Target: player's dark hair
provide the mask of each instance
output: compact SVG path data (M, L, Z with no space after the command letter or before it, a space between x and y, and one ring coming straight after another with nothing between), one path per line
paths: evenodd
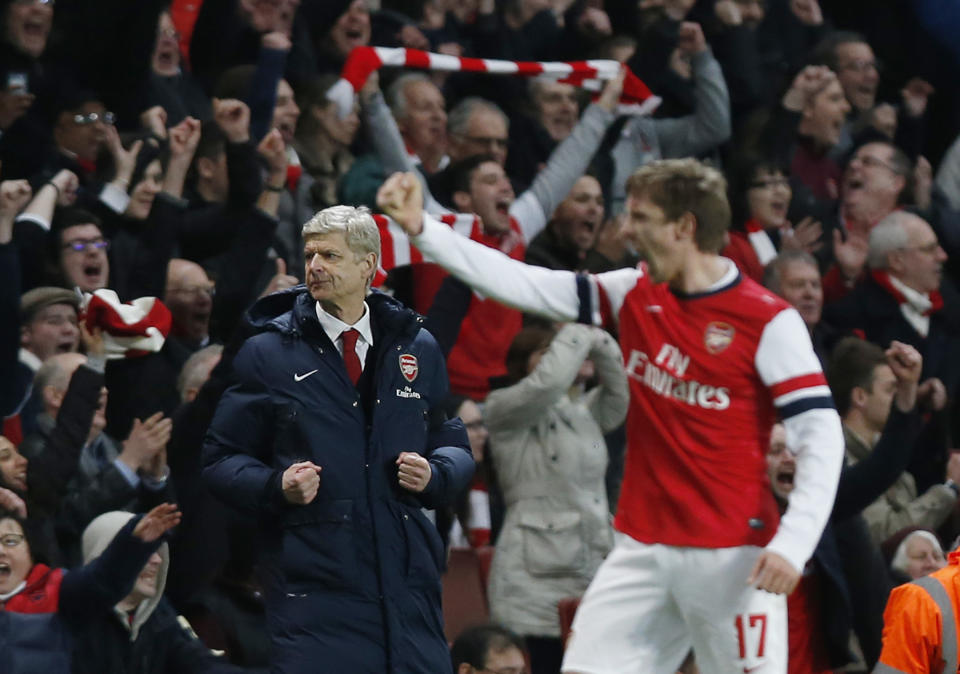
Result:
M850 409L852 392L857 387L872 391L876 366L887 364L886 358L883 350L877 345L857 337L846 337L839 342L834 349L827 370L827 378L837 410L841 417L845 416Z
M522 638L511 630L497 624L492 623L468 627L458 636L451 649L451 661L455 672L460 664L466 663L479 670L485 669L487 656L491 651L498 653L513 647L525 653L525 644Z

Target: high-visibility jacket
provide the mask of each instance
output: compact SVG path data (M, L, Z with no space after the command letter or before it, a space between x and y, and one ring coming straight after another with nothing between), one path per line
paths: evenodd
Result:
M957 620L960 609L960 549L950 553L948 565L941 570L896 588L891 592L884 615L883 646L880 659L874 670L874 674L956 674L958 670L958 634L960 630Z

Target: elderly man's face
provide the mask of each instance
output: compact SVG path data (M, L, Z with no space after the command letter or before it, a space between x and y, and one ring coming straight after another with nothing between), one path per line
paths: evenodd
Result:
M426 81L415 81L404 87L402 95L406 97L406 116L398 122L398 126L405 140L414 152L420 153L429 148L445 147L447 141L446 130L447 118L445 101L443 95L435 85Z
M209 335L209 323L212 309L214 284L201 266L189 261L177 259L171 261L168 267L167 282L165 294L165 303L171 311L174 332L188 341L199 344Z
M37 356L42 361L57 353L67 353L77 351L79 344L79 329L76 309L68 304L55 304L39 309L29 322L23 326L21 333L21 346Z
M53 3L45 0L15 0L8 5L6 17L6 41L18 50L36 59L44 52L52 25L53 15Z
M535 96L535 103L540 123L546 130L552 139L559 142L565 139L572 131L578 121L579 111L574 86L553 82L545 82L538 85Z
M104 105L99 102L92 101L84 103L79 109L61 112L54 130L54 138L59 148L75 155L82 160L95 161L106 140L106 131L108 115Z
M369 43L371 31L370 16L365 0L354 0L346 11L338 19L329 32L329 38L336 52L345 58L354 47L366 45Z
M458 161L467 157L482 154L491 154L501 166L505 165L508 148L508 130L506 122L501 115L492 110L479 108L472 113L467 121L464 132L460 134L451 134L450 157L452 161Z
M109 266L107 254L107 242L96 224L82 224L65 228L61 234L60 264L62 272L68 287L78 287L84 292L89 292L106 287L109 273Z
M942 276L942 269L947 256L931 227L921 218L914 216L907 219L904 223L908 236L908 244L905 249L892 253L890 257L890 272L906 285L922 293L930 293L939 289Z
M854 108L859 111L865 111L870 109L874 106L879 79L879 75L874 54L869 44L852 42L839 45L836 49L837 74L847 99Z
M370 253L359 257L348 247L344 234L337 232L326 234L309 234L305 236L304 252L306 285L313 299L319 302L341 307L345 304L362 301L367 292L367 280L375 272L377 261L376 254Z
M802 261L792 261L783 265L780 274L781 295L797 309L808 328L812 330L820 320L823 306L823 291L819 270L814 266Z
M892 147L884 143L867 143L860 147L848 163L843 176L842 187L842 196L845 206L853 206L871 204L883 204L892 210L895 206L899 195L906 185L906 177L898 173L893 161L895 152Z

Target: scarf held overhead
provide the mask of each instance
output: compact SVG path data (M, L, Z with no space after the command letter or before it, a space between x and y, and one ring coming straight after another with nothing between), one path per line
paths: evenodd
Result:
M546 78L584 88L593 92L600 92L605 81L615 78L623 65L614 60L597 60L558 62L527 62L459 57L413 49L360 46L352 50L342 70L341 77L327 92L327 98L336 103L340 117L345 118L353 108L354 96L363 86L371 74L384 66L392 66L451 72L472 72ZM620 113L651 114L661 102L637 76L627 69L621 100Z

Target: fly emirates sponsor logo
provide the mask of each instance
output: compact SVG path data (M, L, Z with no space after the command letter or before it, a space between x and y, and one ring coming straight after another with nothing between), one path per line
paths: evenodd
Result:
M631 351L625 369L629 377L640 382L659 395L705 409L724 410L730 406L729 390L724 387L717 387L703 384L699 381L683 379L691 358L672 345L664 344L653 363L645 352L635 350Z

